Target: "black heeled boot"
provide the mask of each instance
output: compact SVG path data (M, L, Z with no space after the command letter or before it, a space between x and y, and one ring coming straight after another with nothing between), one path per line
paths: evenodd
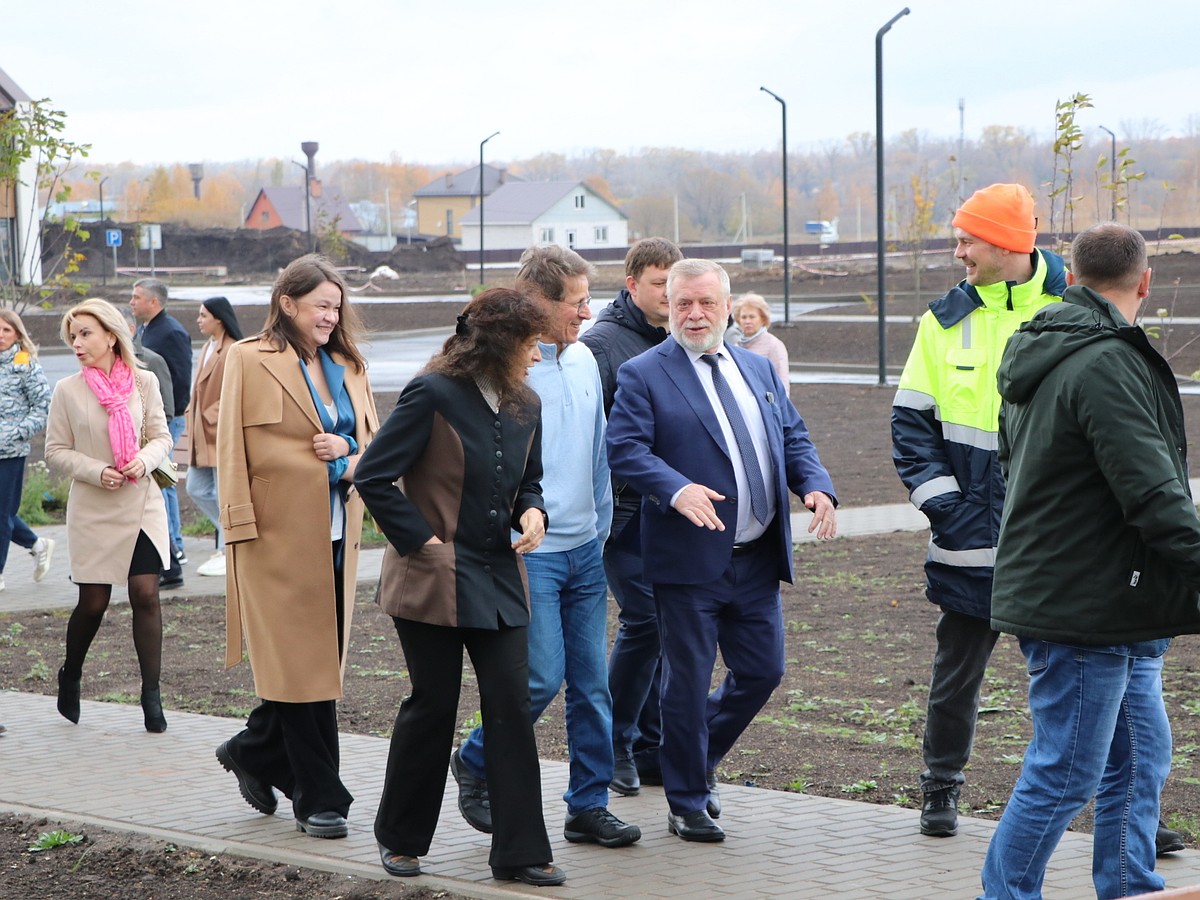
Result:
M167 728L167 722L163 712L159 687L149 689L143 688L141 695L141 704L144 715L145 730L152 733L163 733Z
M57 708L61 715L74 724L78 724L80 716L81 678L70 679L65 676L65 667L58 670L58 683Z

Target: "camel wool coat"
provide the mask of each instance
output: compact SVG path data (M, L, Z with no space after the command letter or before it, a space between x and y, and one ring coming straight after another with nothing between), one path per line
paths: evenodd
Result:
M227 350L236 342L230 335L225 334L217 347L208 357L198 371L192 389L189 405L185 415L186 426L181 443L189 446L186 462L189 466L212 467L217 466L217 423Z
M160 489L149 474L112 492L102 487L101 476L104 468L115 465L108 430L109 418L80 372L57 381L52 397L46 431L45 456L47 464L71 479L66 514L71 580L79 584L125 585L139 532L144 531L163 561L167 560L169 541L165 503ZM165 417L157 378L147 370L136 369L136 385L127 402L139 444L143 439L143 415L145 444L137 454L150 473L169 455L172 443Z
M344 638L338 646L327 466L313 453L312 438L324 430L294 349L276 350L269 341L254 337L233 344L227 351L218 422L217 453L218 489L227 556L227 668L241 661L244 634L258 696L266 700L300 703L339 699L350 632L363 513L362 499L353 491L346 502L342 570ZM362 453L379 427L367 376L338 354L330 354L334 362L345 366L345 386L355 411L355 438Z

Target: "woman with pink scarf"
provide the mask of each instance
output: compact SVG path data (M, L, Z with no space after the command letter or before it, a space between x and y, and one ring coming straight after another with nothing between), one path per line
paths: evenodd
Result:
M79 600L67 626L65 662L58 672L58 711L73 724L79 722L82 669L89 648L106 611L114 584L126 584L132 611L134 643L141 675L141 700L146 730L158 733L166 730L159 685L162 637L158 584L169 545L164 498L151 473L170 453L171 441L155 376L137 364L129 332L121 313L107 301L91 298L70 309L62 318L61 335L81 363L81 373L61 379L54 388L46 435L45 461L71 478L66 518L71 578L79 587Z

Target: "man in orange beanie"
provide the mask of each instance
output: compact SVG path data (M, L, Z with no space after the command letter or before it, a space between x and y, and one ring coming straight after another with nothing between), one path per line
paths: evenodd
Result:
M1064 263L1056 253L1034 249L1037 225L1032 195L1020 184L995 184L974 193L953 216L956 258L966 267L966 279L931 304L922 319L892 407L893 459L912 503L928 517L932 533L925 567L928 599L941 608L929 693L923 753L921 833L933 836L953 836L957 829L957 804L973 740L983 675L998 635L990 626L992 580L1005 488L997 456L999 398L995 374L1009 336L1041 308L1059 299L1066 285Z

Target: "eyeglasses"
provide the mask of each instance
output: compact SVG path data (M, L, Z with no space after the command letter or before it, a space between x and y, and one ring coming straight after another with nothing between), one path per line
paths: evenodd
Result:
M592 300L589 294L576 304L576 308L577 314L582 315L585 309L590 309L590 304ZM568 301L556 301L559 302L565 303Z

